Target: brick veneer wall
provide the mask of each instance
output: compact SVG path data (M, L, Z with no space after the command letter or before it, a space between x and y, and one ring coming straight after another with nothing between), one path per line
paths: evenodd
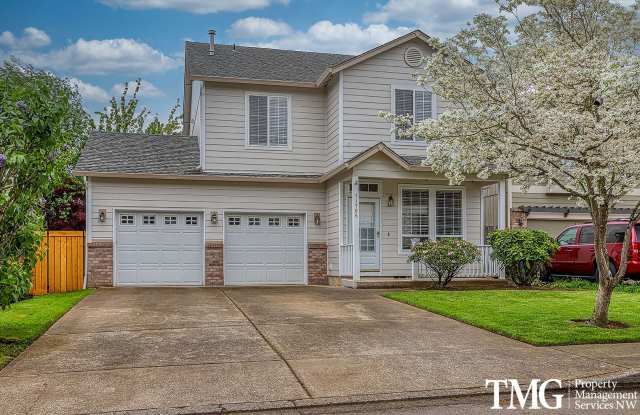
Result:
M316 285L328 285L327 266L327 243L308 243L308 283Z
M87 262L88 268L87 283L88 287L98 287L113 286L113 242L110 240L105 240L101 241L95 241L88 243L88 253Z
M527 215L524 211L520 210L515 210L515 209L511 211L511 227L514 228L527 228Z
M206 241L205 250L205 286L211 287L212 286L220 286L224 285L224 273L223 250L223 241Z

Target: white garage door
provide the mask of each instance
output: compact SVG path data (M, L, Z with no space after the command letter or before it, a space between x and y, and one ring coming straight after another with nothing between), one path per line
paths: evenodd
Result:
M203 269L203 219L201 213L183 213L117 212L116 259L116 283L120 285L202 285Z
M225 240L224 244L225 284L304 284L305 262L304 233L305 225L303 215L253 214L225 214Z

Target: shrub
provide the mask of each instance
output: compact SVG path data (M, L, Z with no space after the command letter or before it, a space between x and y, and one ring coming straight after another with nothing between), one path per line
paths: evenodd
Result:
M447 238L445 239L432 241L430 240L419 243L414 247L413 252L409 259L410 262L420 262L424 264L427 269L427 275L434 279L436 286L443 289L461 270L466 265L474 262L478 260L480 253L477 246L469 242L459 239Z
M492 256L501 263L505 271L506 276L518 285L530 285L543 275L550 260L559 247L556 241L544 231L531 229L506 229L492 232L489 237L489 243L493 249Z
M69 80L62 80L49 73L13 62L5 62L0 68L0 310L29 293L31 281L31 271L36 262L44 227L43 205L52 192L70 173L90 128L90 117L84 112L78 91L70 85Z

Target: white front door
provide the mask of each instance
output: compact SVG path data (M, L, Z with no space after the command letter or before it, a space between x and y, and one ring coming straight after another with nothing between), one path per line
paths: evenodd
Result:
M359 212L360 214L359 222L360 266L361 270L366 271L378 271L380 267L380 250L379 243L380 239L379 218L379 200L361 200Z

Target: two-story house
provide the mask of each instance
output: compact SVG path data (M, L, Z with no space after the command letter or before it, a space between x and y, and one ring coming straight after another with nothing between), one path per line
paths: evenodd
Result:
M423 31L415 31L355 56L215 44L187 42L185 50L185 136L153 136L96 132L90 137L75 172L87 178L88 286L123 285L325 284L333 277L341 277L346 284L356 285L361 277L411 277L413 268L407 260L412 244L423 239L460 238L482 245L486 228L505 227L509 220L506 182L469 177L461 186L450 186L445 177L422 165L426 143L405 135L392 133L391 123L378 115L380 111L412 115L416 121L442 114L448 103L415 82L424 58L433 52Z

